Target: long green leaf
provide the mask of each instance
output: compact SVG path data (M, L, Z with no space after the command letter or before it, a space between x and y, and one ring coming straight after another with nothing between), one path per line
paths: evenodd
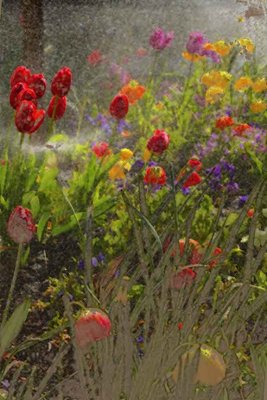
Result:
M161 241L159 236L156 230L152 224L150 222L144 215L143 213L142 213L128 202L127 202L128 204L135 212L147 225L151 231L157 242L158 243L161 250L163 253L163 249Z
M31 302L27 299L16 308L11 316L2 328L0 332L0 358L2 357L3 353L7 351L12 342L18 335L28 315L30 307Z

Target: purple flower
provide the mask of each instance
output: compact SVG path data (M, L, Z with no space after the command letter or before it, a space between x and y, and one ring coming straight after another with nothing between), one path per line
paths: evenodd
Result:
M143 167L144 165L144 161L139 159L140 160L136 160L132 166L130 170L131 173L136 173L140 171Z
M202 49L200 52L201 57L202 56L205 56L209 58L215 63L219 63L221 62L221 58L220 57L215 51L206 49Z
M97 257L98 262L101 263L105 261L105 255L101 252L100 251Z
M203 33L199 32L193 32L191 33L190 34L188 40L186 44L186 48L189 53L194 54L203 55L201 54L203 47L203 46L206 42L207 44L207 40L204 36Z
M126 120L121 119L121 121L120 119L117 125L117 129L118 133L122 133L124 130L129 129L131 128L130 124L125 121Z
M3 388L7 390L10 386L10 382L6 379L1 382L1 383L3 387Z
M246 202L248 198L248 195L241 195L243 196L239 196L239 207L242 208Z
M160 28L156 28L154 32L151 35L149 41L149 43L154 49L158 50L162 50L170 46L171 43L174 38L174 32L164 32L164 30Z
M84 260L81 259L81 261L80 259L77 265L77 268L81 270L83 270L85 266L85 264Z
M91 262L91 264L94 266L92 267L97 267L98 265L98 261L96 257L92 257Z
M238 183L234 182L229 182L227 185L227 189L229 193L235 194L239 191L239 187Z
M181 190L184 195L189 195L190 193L190 187L186 187L185 189L183 186Z
M143 343L144 341L144 337L141 335L140 335L136 338L136 342L139 343Z

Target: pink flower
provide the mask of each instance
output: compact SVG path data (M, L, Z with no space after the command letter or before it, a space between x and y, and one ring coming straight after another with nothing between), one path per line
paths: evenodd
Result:
M207 40L201 32L193 32L191 33L190 34L188 40L186 44L186 48L189 53L194 54L202 55L203 46L206 42L207 44Z
M32 216L31 211L21 206L17 206L12 212L9 218L7 225L7 231L11 239L18 244L21 244L30 242L36 229Z
M164 30L160 28L156 28L154 32L151 35L149 41L149 43L152 47L153 48L157 50L162 50L166 48L166 47L170 47L172 40L173 42L174 37L174 33L173 31L169 32L164 32Z
M184 286L191 285L193 282L196 276L196 272L195 272L190 268L184 268L182 271L174 273L172 277L171 276L170 287L173 289L180 289L184 287Z
M87 62L93 66L95 66L99 64L103 61L103 57L100 51L98 50L96 50L91 53L91 54L87 56Z
M78 345L81 347L84 347L90 343L96 341L101 340L110 335L111 327L111 322L109 318L105 313L100 310L96 309L89 309L75 322L75 333Z

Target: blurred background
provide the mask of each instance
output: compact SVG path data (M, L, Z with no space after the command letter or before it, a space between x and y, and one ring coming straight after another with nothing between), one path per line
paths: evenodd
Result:
M136 79L141 79L151 68L152 53L148 43L149 37L154 28L158 27L175 32L175 39L172 46L168 51L168 68L177 70L186 38L190 32L199 30L205 33L210 41L222 39L233 40L239 37L249 37L256 43L257 49L256 56L266 63L267 53L267 21L266 16L267 0L109 0L1 0L0 36L0 101L2 106L1 119L4 120L7 110L5 106L9 89L9 76L17 65L24 64L35 72L44 72L48 82L63 64L73 69L73 82L78 94L87 87L88 83L94 86L94 79L113 78L107 73L118 65L123 65L123 70ZM88 63L87 56L97 49L105 56L105 67L97 68ZM145 58L136 55L140 47L150 51Z

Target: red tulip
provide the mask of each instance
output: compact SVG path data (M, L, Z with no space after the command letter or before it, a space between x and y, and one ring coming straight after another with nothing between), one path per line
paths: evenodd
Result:
M125 95L118 95L116 96L115 96L110 104L109 111L110 109L110 114L114 117L118 119L121 119L125 117L128 112L129 106L129 101L127 96Z
M155 129L154 135L148 140L147 145L147 149L157 154L161 154L167 149L169 145L170 139L169 135L163 130L161 130L157 129L156 131Z
M109 146L108 143L104 142L101 142L94 145L93 144L92 150L97 157L100 158L101 158L111 153L111 150L107 147Z
M96 341L101 340L110 335L111 327L111 322L109 318L105 313L100 310L96 309L89 309L75 322L75 333L78 345L81 347L84 347L90 343Z
M7 230L9 235L12 240L18 244L27 243L31 240L36 229L32 216L31 211L21 206L17 206L12 212L9 218L7 225Z
M33 102L25 100L22 100L22 101L16 109L15 122L17 129L21 132L30 134L36 131L40 126L43 123L45 115L45 110L41 109L37 110L36 106Z
M72 80L72 74L71 69L67 67L63 67L56 73L52 81L51 88L52 94L55 96L63 97L67 95L70 89L71 84Z
M31 88L27 87L25 89L20 91L17 97L18 106L20 104L22 100L26 100L30 101L36 105L37 107L37 97L35 93Z
M216 120L216 128L223 130L228 127L232 126L234 123L234 121L230 116L226 115L221 117Z
M27 68L24 66L18 66L13 72L10 79L10 84L12 88L16 83L22 82L25 83L29 83L31 75L31 71Z
M166 182L166 173L162 167L158 166L152 166L147 168L145 173L144 180L145 183L155 185L155 184L160 185L164 185Z
M188 166L197 171L200 171L202 168L202 162L200 160L193 158L191 159L187 162L187 164Z
M55 120L62 118L66 110L67 100L67 99L64 95L64 97L53 96L51 100L50 101L47 111L47 115Z
M26 89L26 84L22 82L19 82L13 86L10 93L10 104L12 108L16 109L19 103L18 96L20 93L22 91Z
M44 109L38 109L40 110L36 110L34 114L33 113L34 122L33 126L28 134L29 133L31 134L38 130L39 128L42 124L44 120L46 112Z
M186 188L197 185L202 181L202 179L197 172L193 171L191 174L184 183L183 186L183 188Z
M33 102L25 100L22 100L18 107L17 108L15 118L15 123L18 130L23 133L28 133L33 129L34 123L34 114L36 110L36 106Z
M47 84L45 78L43 74L33 74L30 79L29 83L29 87L34 90L35 93L37 98L41 98L44 94L46 89Z

